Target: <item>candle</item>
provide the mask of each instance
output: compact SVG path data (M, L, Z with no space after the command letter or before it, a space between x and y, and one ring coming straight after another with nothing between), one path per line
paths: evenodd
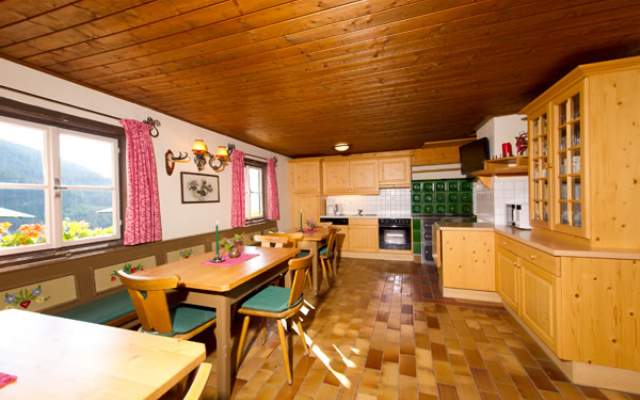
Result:
M219 225L218 221L216 219L216 229L215 233L216 245L216 256L219 256L219 229L218 225Z
M302 215L303 215L302 213L302 209L300 209L299 212L299 219L300 231L303 232Z

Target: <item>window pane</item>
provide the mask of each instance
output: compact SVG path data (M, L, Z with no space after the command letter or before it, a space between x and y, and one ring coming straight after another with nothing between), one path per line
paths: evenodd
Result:
M249 218L257 218L262 217L261 201L261 197L259 193L251 193L249 197L250 197L250 207Z
M262 170L258 168L250 168L249 171L249 191L253 193L255 193L260 192L261 188L261 183L262 179L261 174Z
M63 240L68 241L105 236L109 236L114 235L112 207L112 191L71 190L62 193Z
M0 250L10 247L33 245L46 242L45 221L45 196L43 190L26 190L4 189L0 191Z
M88 185L111 186L113 183L113 142L67 133L59 135L61 181L63 185Z
M44 142L46 130L11 122L7 120L0 120L0 169L0 182L9 183L44 183L43 166L43 156Z

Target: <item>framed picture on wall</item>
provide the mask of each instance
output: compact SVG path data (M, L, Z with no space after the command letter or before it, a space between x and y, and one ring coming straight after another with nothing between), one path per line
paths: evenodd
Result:
M219 181L219 176L199 173L181 172L181 199L183 204L196 203L213 203L220 202Z

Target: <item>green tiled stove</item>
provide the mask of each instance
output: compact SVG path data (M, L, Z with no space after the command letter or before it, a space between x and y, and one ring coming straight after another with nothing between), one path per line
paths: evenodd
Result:
M412 181L411 197L413 241L413 251L415 255L421 255L423 260L432 260L431 249L432 241L431 227L433 223L441 219L450 217L463 220L475 220L473 213L473 181L469 179L439 179L437 180L416 180Z

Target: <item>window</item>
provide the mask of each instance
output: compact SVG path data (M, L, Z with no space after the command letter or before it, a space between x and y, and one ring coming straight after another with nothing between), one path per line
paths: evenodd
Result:
M81 132L65 128L4 117L0 117L0 205L0 255L12 254L45 249L59 248L116 239L120 239L119 143L117 138Z
M252 160L245 160L245 217L248 222L257 222L265 219L265 201L264 194L266 171L266 164Z

